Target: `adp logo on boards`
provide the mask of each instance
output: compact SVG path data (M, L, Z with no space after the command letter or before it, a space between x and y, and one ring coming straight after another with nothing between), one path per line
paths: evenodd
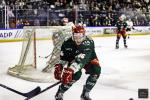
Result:
M12 36L12 32L0 32L0 38L7 38Z

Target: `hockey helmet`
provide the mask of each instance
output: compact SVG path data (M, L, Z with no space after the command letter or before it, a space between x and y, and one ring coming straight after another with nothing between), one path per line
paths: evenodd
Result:
M80 45L83 40L84 40L85 36L85 30L84 26L78 25L74 27L73 26L72 32L73 30L73 39L77 45Z
M73 34L80 33L82 33L84 35L85 34L85 30L84 26L80 25L77 25L72 28L73 32Z

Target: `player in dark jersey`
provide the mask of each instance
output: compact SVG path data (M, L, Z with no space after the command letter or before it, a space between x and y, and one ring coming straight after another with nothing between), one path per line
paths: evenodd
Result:
M127 48L126 40L127 34L126 33L127 23L120 17L119 16L119 20L116 24L117 30L116 29L117 33L116 45L116 49L120 48L119 47L119 41L122 35L123 39L125 49L126 48Z
M55 100L63 100L63 95L75 82L79 80L82 74L82 69L85 69L86 74L90 74L89 75L84 86L83 85L83 90L81 96L81 100L92 100L89 95L89 93L95 85L99 77L101 72L101 68L95 51L94 41L89 37L85 35L85 30L83 26L75 26L73 29L73 33L72 37L67 40L62 44L60 57L60 61L59 63L55 65L55 68L54 75L56 79L61 81L61 85L59 87L57 92L55 96ZM66 68L65 66L66 64Z

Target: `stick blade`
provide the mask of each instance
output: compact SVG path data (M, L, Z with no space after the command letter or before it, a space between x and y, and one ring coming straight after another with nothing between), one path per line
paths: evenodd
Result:
M33 97L34 96L40 93L41 89L39 86L29 92L24 94L27 98Z

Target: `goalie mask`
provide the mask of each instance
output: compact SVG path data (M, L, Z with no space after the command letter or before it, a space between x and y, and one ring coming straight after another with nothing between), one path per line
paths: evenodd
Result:
M72 37L76 44L79 45L81 44L85 37L85 30L83 26L77 26L73 27L73 36Z

